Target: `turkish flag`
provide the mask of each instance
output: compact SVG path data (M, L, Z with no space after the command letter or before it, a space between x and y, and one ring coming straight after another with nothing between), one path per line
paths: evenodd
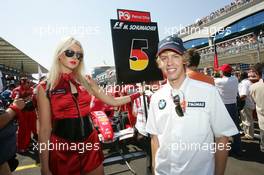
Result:
M218 56L217 51L216 44L214 44L214 70L218 70L219 65L218 62Z

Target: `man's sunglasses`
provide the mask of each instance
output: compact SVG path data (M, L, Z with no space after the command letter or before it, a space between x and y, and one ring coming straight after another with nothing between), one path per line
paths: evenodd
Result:
M81 60L83 57L83 53L76 52L71 50L67 50L63 52L66 54L64 55L70 58L74 57L74 56L79 60Z
M184 115L180 102L180 98L179 95L175 95L174 97L173 95L173 101L176 106L175 109L176 112L179 117L183 117Z

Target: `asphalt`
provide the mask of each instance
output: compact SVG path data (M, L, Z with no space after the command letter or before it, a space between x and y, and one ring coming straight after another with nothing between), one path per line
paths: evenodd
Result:
M253 140L242 140L242 147L243 149L242 156L237 157L239 156L229 155L225 175L264 175L264 153L259 151L259 142L258 138ZM13 174L16 175L40 175L40 171L37 154L36 152L29 151L28 153L23 155L17 153L17 157L19 161L19 166ZM113 164L104 166L105 174L108 175L131 175L133 174L128 168L125 162L121 160L119 162L118 160ZM134 159L133 156L128 162L132 169L139 175L145 175L149 173L146 167L148 162L145 156L141 156L141 158ZM137 152L142 153L142 147L137 145L137 146L133 143L126 143L127 145L125 151L123 151L123 155L127 155L132 152L134 153ZM115 157L120 158L118 153L113 153L114 146L109 145L104 147L104 153L106 157L111 155Z

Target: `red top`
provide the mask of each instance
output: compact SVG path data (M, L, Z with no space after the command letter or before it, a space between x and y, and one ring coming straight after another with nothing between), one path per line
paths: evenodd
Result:
M91 96L87 91L85 88L75 81L73 74L62 74L59 81L58 85L52 90L49 93L51 108L52 115L52 119L76 118L78 118L78 109L76 105L75 100L76 99L79 108L80 114L82 117L87 116L90 111L90 106ZM79 96L75 97L71 92L70 85L70 81L72 82L71 83L75 85ZM41 82L39 86L42 86L45 91L46 91L46 82Z
M204 82L210 84L214 86L215 85L214 80L214 78L209 76L202 73L191 70L188 70L187 73L188 77L190 77L192 79Z
M33 88L29 87L30 88L25 88L22 86L18 86L17 88L13 89L11 96L12 99L15 99L18 94L19 98L24 98L29 97L33 95Z

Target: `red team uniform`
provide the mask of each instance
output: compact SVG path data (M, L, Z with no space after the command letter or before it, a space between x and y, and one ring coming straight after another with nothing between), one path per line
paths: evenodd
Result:
M74 80L72 74L62 74L58 84L54 89L50 90L46 82L41 82L40 84L45 90L50 101L51 109L52 132L51 133L50 143L54 144L55 149L51 149L49 152L50 171L55 175L60 174L65 174L78 175L92 171L102 164L103 160L103 155L99 139L98 138L98 133L93 126L89 115L90 109L91 95L87 91L87 90ZM77 94L72 94L69 81L70 82L75 85L77 90ZM65 149L57 146L61 144L70 146ZM85 150L82 150L83 146Z
M32 109L28 110L23 110L19 113L17 115L18 124L17 143L17 148L19 152L25 152L28 148L30 144L31 134L32 133L36 134L36 113L33 107ZM12 91L11 98L14 99L17 97L25 99L28 101L32 100L33 90L34 89L30 87L26 87L25 83L30 83L25 81L27 80L22 80L21 83L21 85L16 88Z

